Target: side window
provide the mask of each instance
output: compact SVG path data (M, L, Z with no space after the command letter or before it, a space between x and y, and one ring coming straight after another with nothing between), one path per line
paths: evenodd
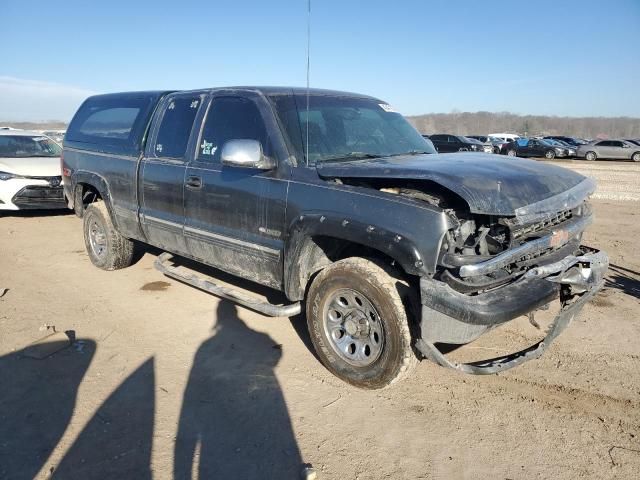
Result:
M595 144L598 146L610 146L611 142L607 141L602 141Z
M439 134L435 134L437 135L431 135L429 138L434 141L442 141L447 139L445 138L443 139L444 136Z
M619 141L612 141L611 144L611 146L618 147L623 147L623 142Z
M179 159L184 158L195 117L201 102L201 97L198 95L171 98L164 112L158 132L154 149L154 153L156 157Z
M265 125L259 110L253 101L238 97L219 97L213 99L209 109L198 148L197 158L201 161L209 161L218 162L223 147L226 142L233 139L250 139L259 141L266 155L268 155L270 148Z

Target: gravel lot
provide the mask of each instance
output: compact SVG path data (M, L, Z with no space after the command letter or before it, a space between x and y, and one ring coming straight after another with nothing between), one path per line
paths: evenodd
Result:
M466 376L423 361L411 377L388 390L369 392L352 389L329 374L311 353L303 318L271 320L159 275L151 266L158 252L148 252L135 266L118 272L102 272L91 265L85 253L79 220L72 215L0 214L0 296L0 337L0 478L143 479L200 478L298 478L303 463L312 463L322 479L429 479L476 478L514 479L637 478L640 464L640 258L637 248L640 231L640 165L613 163L556 162L597 177L601 184L594 204L597 221L586 236L585 243L609 251L612 265L606 288L541 358L497 376ZM535 342L542 334L524 319L518 319L456 352L461 358L490 356ZM75 344L42 361L23 357L23 348L53 330L75 331ZM542 323L552 318L553 310L539 316Z

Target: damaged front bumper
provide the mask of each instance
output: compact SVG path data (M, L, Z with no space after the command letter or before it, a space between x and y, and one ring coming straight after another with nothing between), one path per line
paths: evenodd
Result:
M581 247L582 255L567 257L557 262L528 270L517 282L473 296L465 295L454 290L444 283L422 278L420 283L422 308L421 338L415 345L424 356L440 365L472 374L492 374L507 370L527 361L539 357L559 334L571 323L584 306L603 286L605 273L608 267L608 258L605 252ZM560 297L561 308L543 340L521 351L504 356L471 363L450 362L435 344L464 344L472 341L488 331L521 315L529 314Z

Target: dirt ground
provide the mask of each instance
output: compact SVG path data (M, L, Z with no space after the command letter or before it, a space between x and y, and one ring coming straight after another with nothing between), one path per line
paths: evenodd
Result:
M411 377L387 390L370 392L350 388L327 372L311 352L303 318L283 319L266 318L162 276L152 268L157 252L149 252L132 268L108 273L92 267L84 250L81 221L72 215L0 214L0 296L0 342L0 479L59 478L63 479L298 478L304 463L312 464L321 479L516 479L637 478L640 467L640 256L636 251L640 234L640 202L595 199L596 220L584 243L607 250L612 261L606 288L548 350L543 357L497 376L468 376L422 361ZM536 342L542 334L524 319L517 320L454 353L464 357L485 358ZM25 358L23 348L52 331L74 331L75 344L43 360ZM542 323L550 318L552 310L539 317Z

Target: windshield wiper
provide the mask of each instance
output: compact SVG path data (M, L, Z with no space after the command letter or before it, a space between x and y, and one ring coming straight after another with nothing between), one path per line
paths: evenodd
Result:
M402 156L406 155L408 156L413 155L430 154L432 153L427 151L421 150L411 150L411 151L400 153L388 155L388 156L392 157L397 156Z
M332 161L348 159L368 159L379 158L384 155L375 154L364 152L348 152L350 153L336 155L334 156L322 158L320 161L323 162L328 161Z

